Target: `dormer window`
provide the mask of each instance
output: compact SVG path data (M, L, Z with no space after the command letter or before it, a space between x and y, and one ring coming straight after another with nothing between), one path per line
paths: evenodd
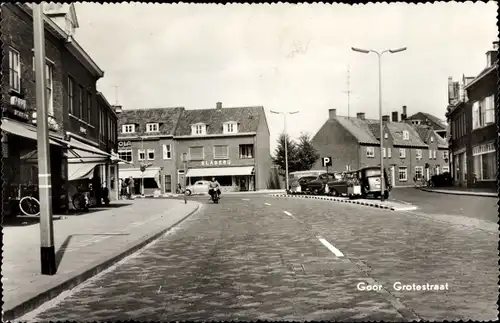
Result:
M192 135L205 135L206 133L206 124L200 123L199 123L191 126L192 130Z
M409 132L405 130L403 132L403 139L405 140L409 140Z
M223 128L223 132L226 133L237 133L238 131L238 126L237 122L231 121L232 122L228 122L224 123Z
M133 124L127 124L122 126L122 133L134 133L135 131L135 125Z
M146 132L158 132L159 130L159 124L157 123L147 123L146 126Z

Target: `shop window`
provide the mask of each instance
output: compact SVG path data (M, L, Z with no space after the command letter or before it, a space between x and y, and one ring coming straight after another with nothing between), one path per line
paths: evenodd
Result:
M496 160L496 153L495 149L494 144L488 144L475 147L473 147L473 169L476 180L495 180L496 178L497 167Z
M147 189L158 189L159 187L158 182L154 179L156 178L143 178L144 184L144 188ZM139 181L140 183L140 180Z
M228 146L214 146L214 159L228 159Z
M216 179L222 187L223 186L231 186L233 185L232 176L219 176L221 177L216 177Z
M155 158L155 150L153 149L148 149L147 152L147 159L150 160L154 160Z
M141 161L145 160L146 158L146 151L143 149L138 149L138 160Z
M204 147L189 147L189 159L192 160L203 160L204 158Z
M399 181L407 181L407 167L399 167L398 172L399 177Z
M239 153L240 159L249 159L254 158L254 145L252 144L242 144L244 145L239 145Z
M10 48L9 55L9 82L11 89L20 92L20 77L21 73L20 62L20 55L18 51L12 48Z
M374 158L374 147L366 147L366 156L370 158Z
M124 160L128 162L132 162L133 161L132 154L132 149L120 149L122 150L118 150L119 158Z

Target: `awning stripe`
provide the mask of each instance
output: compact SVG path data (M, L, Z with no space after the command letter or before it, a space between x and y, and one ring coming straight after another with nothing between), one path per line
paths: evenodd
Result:
M238 167L225 167L203 168L193 168L188 170L186 177L194 177L217 176L233 176L252 175L254 170L254 166L242 166Z
M37 140L37 128L31 125L24 123L4 118L2 118L1 130L15 135L34 140ZM61 146L61 144L54 140L52 140L56 138L49 138L49 143L53 145Z

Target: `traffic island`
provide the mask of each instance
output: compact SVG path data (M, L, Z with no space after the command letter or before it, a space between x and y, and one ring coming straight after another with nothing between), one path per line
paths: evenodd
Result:
M140 199L133 201L115 201L116 204L127 204L121 207L108 209L75 217L67 217L54 222L54 235L57 272L54 276L40 275L40 229L38 224L27 226L3 227L3 262L2 267L3 299L3 321L13 320L35 309L65 291L73 288L159 238L199 209L200 203L190 201L186 204L181 200Z
M269 194L269 196L281 198L287 198L310 199L323 200L336 202L343 203L347 203L360 205L389 210L396 211L408 211L415 210L418 208L411 204L406 204L393 201L389 200L385 201L365 199L350 199L347 197L337 197L316 195L290 194Z

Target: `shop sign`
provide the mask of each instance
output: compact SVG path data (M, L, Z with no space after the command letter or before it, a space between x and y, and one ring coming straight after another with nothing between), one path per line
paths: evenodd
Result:
M57 131L59 130L59 126L54 118L50 116L48 116L48 128L52 130ZM37 123L37 114L38 113L34 112L32 114L32 124L36 125Z
M80 132L84 134L88 133L87 132L87 129L84 127L80 126Z
M27 106L26 101L27 100L21 99L15 96L11 96L10 99L10 104L14 107L19 109L25 111L27 110Z
M212 160L208 161L201 161L201 166L216 166L231 165L231 160Z
M11 111L13 115L23 119L27 120L31 119L29 117L29 114L25 112L14 109L11 110Z
M120 141L119 143L118 141L118 146L119 148L130 147L131 145L131 141Z

